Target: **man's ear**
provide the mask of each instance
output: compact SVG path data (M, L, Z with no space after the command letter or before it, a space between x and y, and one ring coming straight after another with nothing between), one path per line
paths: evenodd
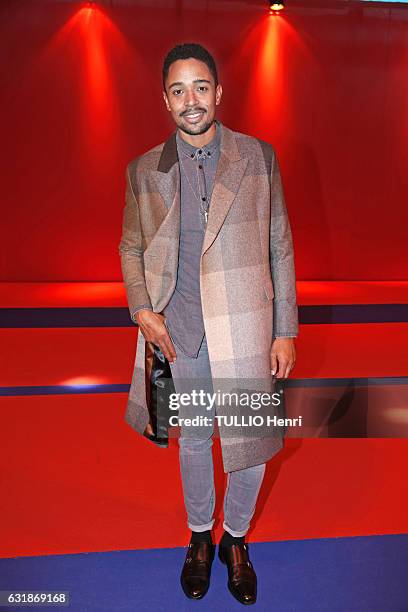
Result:
M171 110L169 105L167 95L165 91L163 90L162 92L166 107L169 112Z
M216 105L219 105L221 101L222 93L222 88L221 84L218 84L216 90Z

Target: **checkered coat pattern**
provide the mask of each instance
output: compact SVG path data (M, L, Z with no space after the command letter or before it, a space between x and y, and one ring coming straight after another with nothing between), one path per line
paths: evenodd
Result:
M208 220L201 253L200 278L203 315L213 382L224 380L227 387L242 380L255 379L268 381L269 389L273 391L270 369L270 351L273 338L279 336L296 336L298 332L298 316L293 245L277 156L271 145L257 138L235 131L220 123L221 131L220 155L210 204ZM168 302L176 284L180 222L180 171L174 132L169 138L129 163L126 172L126 202L123 213L123 226L119 250L130 315L140 304L150 304L154 312L161 312ZM219 430L225 472L241 469L267 461L283 447L282 435L270 435L271 427L260 428L257 438L246 436L246 430L231 436L221 424ZM124 420L142 435L149 420L146 398L148 344L139 332L132 380Z

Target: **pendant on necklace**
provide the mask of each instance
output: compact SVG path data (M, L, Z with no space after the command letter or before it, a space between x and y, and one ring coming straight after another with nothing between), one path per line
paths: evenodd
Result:
M204 212L205 222L207 225L208 219L208 211L206 210Z

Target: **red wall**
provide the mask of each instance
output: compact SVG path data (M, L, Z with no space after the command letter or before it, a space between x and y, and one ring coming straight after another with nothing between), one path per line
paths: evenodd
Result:
M218 116L228 127L257 136L274 144L280 159L293 230L298 279L404 279L408 268L406 243L408 178L406 153L408 136L408 6L334 1L288 1L285 13L278 17L268 16L266 2L163 0L149 3L126 0L99 3L100 10L83 9L85 3L38 0L3 0L0 5L1 141L2 168L1 281L122 280L118 250L124 201L124 174L127 161L164 140L174 129L161 95L161 66L164 55L175 43L196 41L206 45L215 56L224 93Z

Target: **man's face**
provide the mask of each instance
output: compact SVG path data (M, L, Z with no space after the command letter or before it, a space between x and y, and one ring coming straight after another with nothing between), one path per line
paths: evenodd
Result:
M165 83L166 89L163 93L165 103L179 129L190 135L197 135L206 132L212 124L215 117L216 106L221 102L222 88L220 84L216 87L212 73L204 62L193 58L174 61L170 66L168 76Z

